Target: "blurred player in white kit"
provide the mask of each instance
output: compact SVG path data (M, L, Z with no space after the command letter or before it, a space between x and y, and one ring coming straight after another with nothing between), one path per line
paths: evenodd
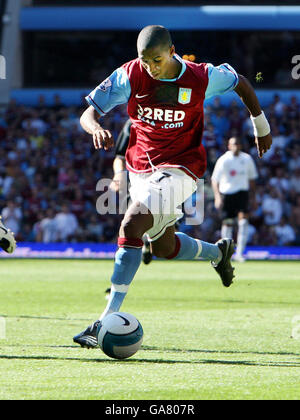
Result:
M228 142L228 151L219 158L216 162L212 176L212 184L215 200L215 206L218 210L222 210L222 222L221 237L233 238L233 229L236 217L238 218L238 223L237 246L235 260L240 262L244 261L243 253L246 246L248 237L249 199L249 194L254 194L255 188L255 180L258 176L256 167L254 161L250 155L242 151L242 145L240 141L237 137L231 137Z

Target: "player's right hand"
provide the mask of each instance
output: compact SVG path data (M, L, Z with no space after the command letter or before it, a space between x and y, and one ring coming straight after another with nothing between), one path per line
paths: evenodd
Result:
M215 207L217 210L221 210L223 205L222 197L221 196L217 196L216 198L215 196Z
M114 141L111 133L109 130L105 130L101 128L94 130L93 135L93 141L95 149L101 149L108 150L114 146Z

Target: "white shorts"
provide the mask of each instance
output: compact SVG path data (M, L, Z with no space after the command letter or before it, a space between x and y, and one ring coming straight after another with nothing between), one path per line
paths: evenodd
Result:
M137 174L130 172L129 174L131 186L130 191L130 195L132 202L138 201L148 208L154 219L153 227L147 232L150 241L154 241L160 238L165 232L166 228L175 224L177 220L183 216L182 205L197 189L197 185L195 181L183 171L177 168L161 168L152 173L147 173Z

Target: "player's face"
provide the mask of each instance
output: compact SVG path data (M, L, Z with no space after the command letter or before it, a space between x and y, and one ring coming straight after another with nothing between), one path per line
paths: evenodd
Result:
M171 78L176 77L171 73L174 72L174 63L173 56L175 51L174 46L168 48L160 46L157 46L152 48L147 49L138 52L139 58L141 61L142 65L146 70L150 76L154 79L159 80L157 79Z
M238 154L241 150L241 145L239 141L235 138L231 138L229 141L228 145L228 149L234 153L234 154Z

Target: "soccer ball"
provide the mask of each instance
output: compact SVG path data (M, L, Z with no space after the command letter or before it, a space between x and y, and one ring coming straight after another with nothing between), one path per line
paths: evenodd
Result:
M139 321L132 315L128 313L119 312L115 312L106 316L100 323L97 329L97 337L98 343L103 352L110 357L118 359L125 359L135 354L141 346L143 339L143 330Z

